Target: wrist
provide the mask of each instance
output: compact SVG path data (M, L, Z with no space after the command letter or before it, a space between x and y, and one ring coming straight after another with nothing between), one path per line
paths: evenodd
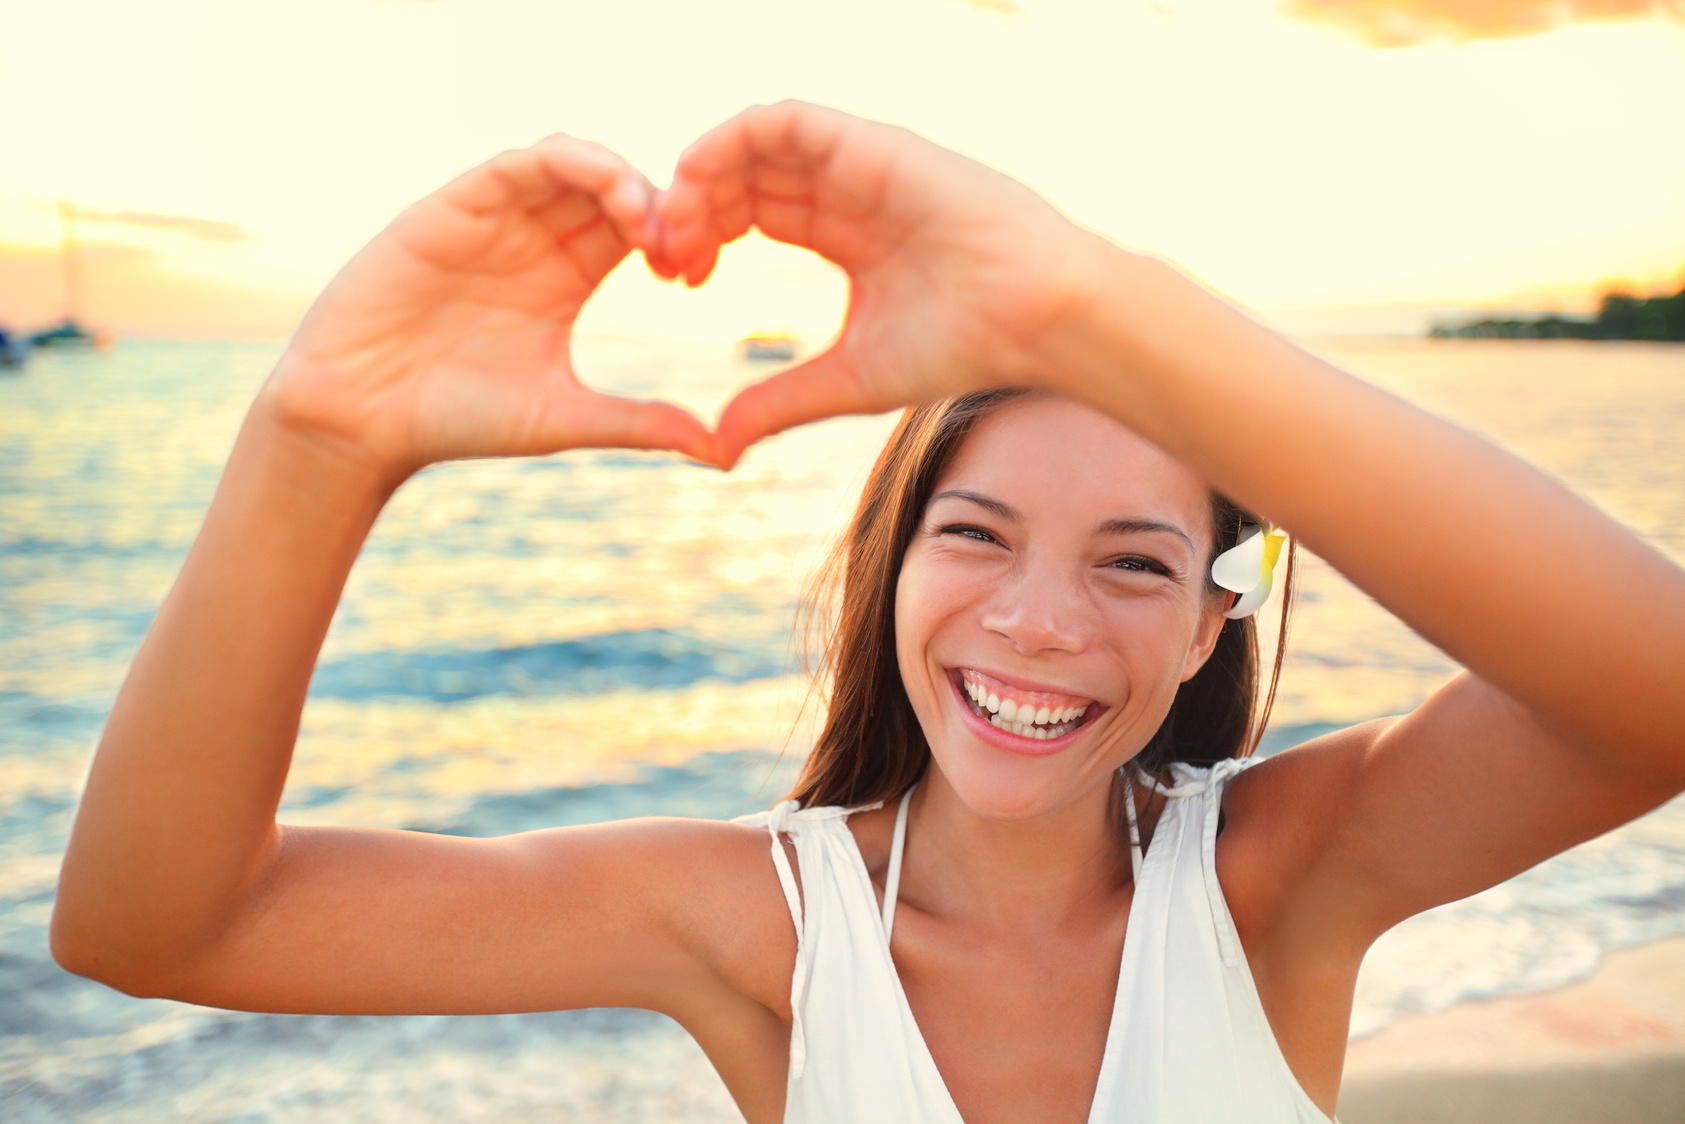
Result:
M406 459L389 448L392 442L379 440L368 418L358 417L370 411L354 406L344 373L326 367L289 346L259 392L248 413L247 426L257 433L265 434L274 454L288 458L299 466L330 470L360 488L387 496L426 464Z
M1091 403L1154 441L1171 436L1165 430L1194 401L1222 393L1237 356L1247 352L1239 337L1270 334L1164 258L1123 249L1093 234L1082 285L1058 331L1046 334L1038 359L1039 386Z
M1117 377L1131 365L1138 344L1132 322L1143 306L1142 295L1162 286L1164 275L1176 272L1160 259L1123 248L1092 231L1080 230L1067 269L1071 278L1060 315L1037 340L1032 361L1036 387L1087 399L1096 386Z
M352 435L289 410L276 380L272 378L255 399L240 430L230 461L229 475L234 477L237 464L246 467L239 477L261 479L264 494L290 493L294 501L308 505L319 518L335 510L358 520L365 514L369 523L414 469L392 463Z

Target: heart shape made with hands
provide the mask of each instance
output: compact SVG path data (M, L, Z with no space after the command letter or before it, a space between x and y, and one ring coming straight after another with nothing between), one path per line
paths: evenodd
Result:
M659 192L627 165L620 185L603 196L606 212L622 199L618 223L658 276L698 287L713 273L723 247L755 229L772 240L806 249L844 270L849 280L848 308L841 332L822 353L737 392L708 434L708 461L729 469L754 442L794 426L833 416L876 413L985 388L1029 367L1028 346L1091 287L1096 241L1024 185L907 131L798 101L752 108L704 135L680 156L670 188ZM643 209L630 206L641 193Z
M714 462L726 468L763 436L831 416L873 414L1004 384L1043 384L1045 334L1087 303L1114 247L1079 227L1028 187L911 132L797 101L749 109L707 133L679 158L670 189L651 193L643 227L633 238L657 274L700 286L714 268L721 248L754 229L771 239L813 251L849 275L848 309L841 332L824 353L743 390L727 404L711 436Z
M707 433L707 456L691 458L729 472L754 445L785 430L832 415L802 389L816 371L831 365L837 357L829 354L840 341L840 325L834 320L829 331L812 324L808 331L766 330L749 334L732 345L720 342L709 353L732 356L723 367L718 359L708 359L707 392L661 400L693 413ZM651 274L689 290L723 287L730 294L720 312L736 318L737 310L766 306L756 282L743 283L743 274L732 273L744 257L758 262L763 247L722 246L706 275L690 281L681 274L667 276L647 254L640 254ZM808 397L806 416L792 419L790 407ZM835 297L819 291L823 307L829 309ZM707 323L718 323L711 311L704 314ZM665 317L658 313L652 324ZM717 304L708 300L710 311Z
M750 109L703 136L680 157L671 186L660 192L624 160L603 147L562 135L496 157L409 208L335 277L295 332L275 388L284 415L352 439L399 472L462 457L536 455L582 446L669 449L729 469L755 441L795 426L833 416L876 413L1016 381L1047 366L1037 350L1043 335L1092 286L1093 240L1023 185L906 131L793 101ZM751 232L813 252L844 270L850 285L842 332L822 353L738 391L711 429L675 404L601 394L578 380L571 359L572 331L581 309L606 276L632 252L641 252L656 275L698 287L713 273L723 247Z
M840 332L814 353L789 356L800 361L769 364L770 374L738 387L724 402L712 427L708 428L708 455L700 459L730 471L752 445L789 428L833 416L878 411L868 409L848 360L853 353ZM681 282L688 289L699 289L715 276L722 257L732 251L723 241L705 243L698 262L695 254L687 261L675 260L669 247L674 230L657 217L669 194L661 191L651 199L651 243L640 248L650 271L664 280ZM850 292L851 308L856 299Z

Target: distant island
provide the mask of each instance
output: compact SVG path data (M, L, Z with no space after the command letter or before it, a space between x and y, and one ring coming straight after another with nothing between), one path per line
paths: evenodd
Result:
M1675 295L1644 298L1613 292L1605 297L1595 318L1566 318L1554 313L1527 319L1488 319L1461 325L1437 325L1428 332L1431 338L1574 339L1595 340L1685 341L1685 286Z

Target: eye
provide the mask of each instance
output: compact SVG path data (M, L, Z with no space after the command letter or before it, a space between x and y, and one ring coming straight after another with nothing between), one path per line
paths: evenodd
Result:
M1125 555L1111 560L1106 564L1107 568L1129 572L1149 573L1166 577L1174 576L1167 566L1151 558L1138 555Z
M940 535L960 535L984 543L999 544L999 539L986 529L976 525L968 524L951 524L940 527L937 532Z

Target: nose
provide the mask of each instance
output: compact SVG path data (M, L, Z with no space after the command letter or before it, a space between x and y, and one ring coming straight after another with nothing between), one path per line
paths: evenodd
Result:
M1032 560L1015 568L985 605L980 621L983 628L1007 640L1022 655L1053 652L1078 653L1089 645L1094 611L1081 581L1049 560Z

